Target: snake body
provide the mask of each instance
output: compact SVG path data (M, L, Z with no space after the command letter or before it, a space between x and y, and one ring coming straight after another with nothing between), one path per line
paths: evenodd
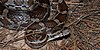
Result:
M20 31L27 27L28 26L30 26L26 29L25 29L26 33L25 31L25 42L29 47L34 48L40 48L46 44L48 42L54 39L64 36L69 34L69 30L64 26L66 19L67 21L68 8L64 0L0 0L0 26L1 26L8 29L12 30L16 30L16 28L19 32ZM7 11L6 12L6 13L3 12Z

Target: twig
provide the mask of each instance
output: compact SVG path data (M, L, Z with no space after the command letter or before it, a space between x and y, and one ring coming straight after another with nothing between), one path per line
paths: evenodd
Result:
M83 6L83 3L79 3L67 2L66 1L64 2L68 5L77 5L82 4Z
M83 15L78 18L72 22L68 24L65 24L65 27L68 27L74 24L77 24L78 23L83 19L87 17L95 14L99 12L100 11L95 11L97 12L93 12L89 14L85 15Z

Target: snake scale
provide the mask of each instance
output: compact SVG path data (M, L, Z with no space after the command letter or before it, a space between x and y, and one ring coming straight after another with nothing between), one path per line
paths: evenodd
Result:
M25 37L25 43L30 47L35 49L43 47L46 43L57 38L62 37L69 34L69 30L64 26L67 19L68 10L68 6L66 4L64 0L0 0L0 26L11 30L16 30L18 31L25 30L25 35L24 33Z

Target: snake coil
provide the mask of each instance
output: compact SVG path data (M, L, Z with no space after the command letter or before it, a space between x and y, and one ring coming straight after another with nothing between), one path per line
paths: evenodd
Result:
M69 30L64 26L65 22L67 19L68 8L64 0L0 0L0 26L1 26L8 29L12 30L16 30L20 31L22 30L28 26L30 26L26 29L25 29L26 33L25 31L25 42L29 47L34 48L40 48L46 44L48 42L54 39L64 36L69 34Z

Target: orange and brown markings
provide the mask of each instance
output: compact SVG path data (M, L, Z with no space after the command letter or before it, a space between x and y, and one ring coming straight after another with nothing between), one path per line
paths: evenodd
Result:
M61 22L67 21L66 20L67 14L60 14L55 18L57 19Z
M68 7L65 2L64 0L63 2L58 4L58 8L61 12L66 10L67 11L68 11Z
M44 23L46 27L48 27L52 28L56 26L58 24L52 20L48 20L50 21L44 22Z
M41 29L42 27L38 24L40 23L33 23L32 25L27 28L29 29L36 30L37 29Z
M42 19L47 11L47 9L40 6L36 7L33 11L32 17L33 15L35 19L36 18Z

